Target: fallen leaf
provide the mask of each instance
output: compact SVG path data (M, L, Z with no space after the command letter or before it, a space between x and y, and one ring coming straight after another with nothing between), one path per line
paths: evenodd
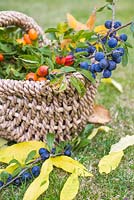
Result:
M102 81L101 82L110 84L114 86L121 94L123 91L122 85L118 82L111 78L104 78L100 80Z
M65 183L62 190L60 194L60 200L73 200L77 194L78 192L79 186L79 182L77 172L76 174L75 172L71 174Z
M130 146L134 145L134 135L131 136L129 135L126 136L120 139L118 143L112 145L111 148L110 153L115 152L121 151L125 149Z
M90 31L92 31L93 30L96 19L96 7L93 11L86 24Z
M104 156L100 161L98 167L99 167L99 171L100 173L104 173L108 174L109 173L113 170L115 170L118 166L124 154L123 151L118 151L120 152L113 152L109 153L109 155Z
M76 172L78 176L85 176L85 177L89 176L93 176L92 174L88 172L86 168L80 163L77 161L72 159L72 158L65 156L56 156L58 157L51 158L52 162L52 164L58 168L60 168L67 172L72 173L75 171Z
M9 142L3 138L0 137L0 149L3 148L5 148L7 143Z
M94 128L90 135L88 137L89 141L90 140L94 137L95 137L98 132L103 131L108 132L112 129L106 126L101 126L97 128Z
M38 197L48 189L49 183L49 175L53 169L52 162L51 164L51 159L49 159L45 161L42 166L40 174L30 185L24 195L24 196L23 200L37 200Z
M16 159L17 160L23 165L25 164L25 159L26 159L28 154L33 150L36 150L37 152L35 158L39 157L38 150L42 147L46 147L46 144L44 142L34 141L30 141L28 142L23 142L16 144L13 145L3 149L0 149L0 162L9 163L12 159Z
M106 124L106 123L110 122L111 118L110 113L107 109L100 105L95 105L94 108L94 113L89 117L88 122L92 123L101 124Z

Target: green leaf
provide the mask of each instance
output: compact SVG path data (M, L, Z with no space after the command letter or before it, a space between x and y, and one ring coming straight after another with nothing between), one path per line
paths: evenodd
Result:
M47 139L46 137L47 141L47 144L49 148L50 152L54 144L55 136L53 133L49 133L48 135L47 133Z
M51 68L52 71L54 69L54 65L52 60L49 58L44 59L46 60L46 64L50 67L48 68Z
M57 32L59 31L55 28L49 28L44 32L46 33L50 33Z
M9 164L13 164L13 163L18 165L19 167L21 165L19 161L15 159L13 159L7 164L11 165Z
M79 79L75 77L71 77L70 80L71 84L75 87L81 97L83 97L86 91L86 89L83 82Z
M122 58L122 65L125 67L128 63L128 50L126 46L124 48L125 52Z
M134 38L134 22L132 22L130 28L130 29L132 33Z
M39 64L40 63L40 59L35 55L23 55L19 56L19 59L23 61L24 62L32 64Z
M95 79L92 77L91 72L87 71L89 70L79 69L79 72L90 81L93 82L95 82Z
M129 42L125 42L125 45L130 48L134 48L133 47Z
M18 167L13 171L12 176L14 177L18 175L22 170L22 167Z
M25 165L26 164L30 161L31 161L35 158L36 152L36 150L32 150L31 153L30 151L25 161Z
M86 137L91 133L94 128L94 125L92 124L87 124L85 128L80 135L80 136L85 137Z
M87 146L87 144L88 146L90 142L89 139L85 138L81 138L79 144L77 146L76 150L78 151L83 148Z
M108 10L112 10L113 8L111 4L108 4L107 7Z
M5 184L6 182L6 181L9 175L8 172L4 171L2 172L1 172L0 176L0 180L4 182Z
M113 0L106 0L106 2L111 3L113 3Z
M65 77L60 85L58 92L64 92L62 91L66 90L67 86L67 82Z
M104 10L104 9L107 5L107 4L103 6L96 10L98 11L95 12L100 12Z
M63 66L65 67L60 68L61 71L66 73L75 72L77 70L73 67Z

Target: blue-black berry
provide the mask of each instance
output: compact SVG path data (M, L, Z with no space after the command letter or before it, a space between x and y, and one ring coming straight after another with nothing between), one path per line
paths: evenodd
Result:
M95 52L96 48L96 47L91 45L91 46L88 47L88 53L93 54Z
M106 69L106 70L103 71L103 78L107 78L111 77L112 74L111 71L110 71Z
M50 157L50 153L47 149L43 148L40 148L39 151L40 157L41 155L42 160L44 160L44 161Z
M120 54L120 56L123 56L125 52L124 48L120 47L116 49Z
M9 182L12 180L12 176L13 175L9 174L6 182L8 183Z
M128 38L126 34L122 33L124 34L122 34L118 37L123 41L127 41L127 37Z
M109 64L107 58L106 60L105 58L101 60L99 64L101 69L103 69L107 68Z
M34 168L33 166L31 170L33 175L35 177L39 176L40 172L40 167L38 166L34 166Z
M113 60L109 60L109 64L108 69L109 70L111 71L116 69L116 64Z
M17 186L19 186L21 183L21 179L20 178L16 178L18 179L14 180L13 184Z
M115 38L110 38L108 41L108 46L111 48L115 48L117 46L118 42Z
M91 64L89 68L89 71L93 73L95 72L95 64Z
M108 30L109 29L112 27L112 20L108 20L105 22L105 26Z
M114 62L115 61L117 64L120 63L122 59L121 60L121 56L117 57L119 58L112 58Z
M32 177L30 173L28 172L24 172L22 175L21 179L23 180L21 181L27 181L31 179L32 179Z
M102 60L105 56L103 52L96 52L95 55L95 60L98 61Z
M122 25L120 21L115 21L114 23L114 27L115 29L121 26Z
M64 151L64 155L69 156L70 158L71 154L71 150L69 149L68 149Z
M0 181L0 189L4 184L4 182L2 181Z
M102 69L99 63L95 64L94 65L94 71L97 72L102 72Z
M89 65L88 62L81 62L80 64L80 68L87 70L89 69Z
M112 52L112 58L114 59L118 59L116 58L120 57L120 53L117 49Z

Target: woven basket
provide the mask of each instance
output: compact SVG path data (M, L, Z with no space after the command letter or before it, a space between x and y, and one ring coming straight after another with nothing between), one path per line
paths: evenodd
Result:
M23 141L34 140L46 140L46 134L50 132L55 133L56 140L61 141L71 139L81 131L88 122L89 117L93 112L94 101L96 90L96 85L92 84L84 78L80 73L74 73L67 75L67 89L63 92L59 93L55 91L51 85L49 80L42 82L27 81L7 80L0 79L0 136L5 138L19 142ZM34 28L42 38L41 44L49 44L49 41L44 34L42 30L32 18L25 15L21 13L12 11L2 11L0 14L0 27L4 27L12 25L15 25L27 31L31 28ZM71 86L70 81L70 76L75 76L81 79L85 85L87 90L84 97L80 97L75 88Z

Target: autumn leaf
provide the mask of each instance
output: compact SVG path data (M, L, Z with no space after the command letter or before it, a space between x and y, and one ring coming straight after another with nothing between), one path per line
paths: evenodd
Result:
M31 151L36 150L37 152L35 156L35 158L39 157L38 150L42 147L46 147L46 144L43 142L34 141L30 141L28 142L24 142L16 144L13 145L3 149L0 149L0 162L9 163L12 159L16 159L17 160L23 165L25 164L25 160L27 157L27 156Z
M123 91L122 85L118 82L111 78L104 78L100 80L102 81L100 82L113 85L121 94Z
M108 132L111 130L109 127L105 126L101 126L97 128L94 128L90 135L88 137L89 140L93 139L96 135L97 133L101 131Z
M93 30L96 19L96 7L93 11L86 24L90 31L91 30L92 31Z
M123 151L118 151L120 152L112 152L102 158L99 163L98 168L99 166L99 171L100 173L104 173L108 174L109 173L113 170L115 170L118 166L124 154Z
M67 172L72 173L75 171L76 171L77 175L80 176L85 176L85 177L89 176L93 176L92 174L88 172L86 168L80 163L77 161L72 159L72 158L65 156L56 156L58 157L51 158L52 162L52 164L58 168L60 168Z
M11 164L5 168L1 169L0 168L0 173L2 173L4 171L10 173L11 175L18 166L17 164L13 163Z
M110 122L111 118L110 113L107 109L100 105L95 105L94 108L94 113L89 117L88 121L91 123L101 124L105 124L109 122Z
M74 199L76 195L78 192L79 186L79 182L77 172L76 174L75 172L71 174L65 183L62 190L60 194L60 200L70 200Z
M52 164L51 159L49 159L45 161L42 166L40 174L30 185L27 190L25 194L24 193L24 197L23 200L37 200L38 197L48 189L49 183L49 175L53 169L53 168Z
M109 154L103 157L100 161L98 167L99 165L99 172L102 173L104 172L108 174L109 173L116 168L117 168L124 154L123 150L130 146L134 145L134 135L130 136L128 135L126 136L122 138L121 138L119 142L111 146L111 149Z
M106 26L102 25L98 25L100 26L96 26L94 29L94 32L101 35L105 35L107 33L108 29L104 27Z
M125 149L130 146L134 145L134 135L130 136L131 135L128 135L126 136L122 138L121 138L119 142L111 146L111 148L110 153L115 152L121 151Z

